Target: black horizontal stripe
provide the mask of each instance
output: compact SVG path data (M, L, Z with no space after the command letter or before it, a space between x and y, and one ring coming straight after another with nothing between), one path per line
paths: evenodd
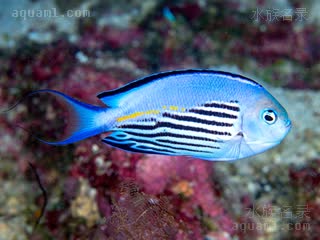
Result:
M118 128L125 129L134 129L147 130L151 130L155 129L157 124L155 125L148 125L132 124L125 124L118 126Z
M230 123L219 122L211 120L202 119L197 117L189 116L184 116L168 113L164 113L162 116L178 120L184 121L193 122L215 126L227 127L231 127L234 125Z
M161 150L161 152L158 151L160 151L159 149L155 149L150 147L148 149L152 151L148 151L146 148L145 150L134 148L135 144L122 144L115 142L109 141L109 137L106 138L102 140L103 142L108 144L114 147L115 147L128 151L132 152L136 152L150 154L156 154L171 155L176 153L174 151L166 150Z
M114 137L116 136L111 136L111 135L105 138L105 139L109 141L109 140L114 141L120 142L121 141L127 141L127 139L122 139L116 138L119 136Z
M207 103L202 106L207 107L212 107L217 108L230 110L238 112L240 111L240 108L236 106L232 106L222 103Z
M119 88L113 90L102 92L97 95L98 98L103 98L108 96L112 96L118 94L137 88L154 81L162 79L165 80L166 77L173 76L181 76L181 77L186 74L205 74L220 75L224 75L233 79L237 82L237 78L247 81L257 86L262 87L262 86L253 80L246 77L240 75L222 71L209 70L203 69L190 69L188 70L179 70L164 72L159 73L150 75L146 77L133 81Z
M144 133L132 132L128 132L124 131L128 134L130 134L134 136L147 137L151 138L162 137L172 137L184 139L200 140L201 141L216 142L221 143L224 141L212 139L208 138L195 136L189 135L177 134L168 132L152 133Z
M214 146L205 145L192 143L182 142L175 141L171 140L163 139L159 139L156 141L167 143L173 144L184 145L188 146L203 147L216 149L220 149L220 147Z
M138 139L130 138L130 140L135 142L139 144L140 143L150 144L154 146L155 147L163 147L175 150L187 151L192 152L210 153L212 153L212 152L197 150L185 148L172 146L158 143L154 141L150 141L141 139ZM146 147L148 147L147 145ZM159 151L161 151L160 149Z
M237 116L235 115L225 113L221 112L216 112L207 110L197 109L190 109L189 112L196 113L203 115L219 117L223 118L236 119L237 119Z
M161 153L168 154L178 154L174 151L172 151L163 149L159 149L152 147L141 145L139 146L137 147L139 148L134 148L138 151L140 151L139 147L140 148L155 151L152 153L157 154ZM141 151L143 151L142 149Z
M146 118L142 119L138 119L137 122L156 122L156 119L154 118Z
M150 130L154 130L158 128L163 127L171 128L180 130L191 131L206 133L207 133L215 135L224 135L231 136L231 133L227 132L218 131L212 130L207 129L198 127L186 126L178 124L176 124L168 122L158 122L154 125L149 125L129 124L125 124L118 127L120 128L131 129Z
M128 135L121 133L116 135L118 136L116 137L123 138L124 138Z

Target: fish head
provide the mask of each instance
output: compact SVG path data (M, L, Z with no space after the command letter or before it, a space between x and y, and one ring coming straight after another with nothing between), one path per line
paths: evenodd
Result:
M241 152L241 156L251 156L265 151L279 144L289 132L291 128L291 121L286 110L284 108L272 95L265 91L263 93L256 96L250 104L248 104L242 116L242 129L243 139L246 146L241 150L246 152Z

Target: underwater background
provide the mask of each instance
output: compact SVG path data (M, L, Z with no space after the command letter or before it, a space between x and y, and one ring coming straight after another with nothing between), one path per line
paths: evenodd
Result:
M320 239L320 1L278 0L174 1L160 0L132 1L84 0L0 0L0 110L7 109L32 90L51 88L92 104L101 105L95 94L103 91L113 89L135 79L160 71L191 68L208 68L239 73L252 78L265 86L287 110L293 125L291 132L278 147L257 156L233 162L212 162L184 157L175 157L129 153L103 144L98 136L71 145L56 147L40 143L31 133L57 138L63 129L62 112L56 103L45 97L23 100L15 109L0 115L0 239L180 239L230 240L235 239Z

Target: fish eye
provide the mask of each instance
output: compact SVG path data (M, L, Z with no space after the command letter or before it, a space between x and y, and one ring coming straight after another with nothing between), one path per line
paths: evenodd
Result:
M262 114L262 118L266 123L270 125L275 123L277 120L277 114L274 110L270 109L266 109L264 110L263 110Z

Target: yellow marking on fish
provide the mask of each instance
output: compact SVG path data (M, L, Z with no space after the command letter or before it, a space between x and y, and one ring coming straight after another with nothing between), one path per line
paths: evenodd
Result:
M158 110L147 110L149 111L140 112L136 112L125 116L119 117L117 118L117 122L121 122L129 119L133 119L139 117L143 115L154 114L158 114L161 112Z
M178 106L170 106L169 109L175 111L177 111L179 109Z
M183 107L179 108L178 106L172 106L174 105L170 106L164 106L166 105L162 106L162 109L167 110L165 109L169 109L173 111L178 111L185 112L186 110L187 109Z

